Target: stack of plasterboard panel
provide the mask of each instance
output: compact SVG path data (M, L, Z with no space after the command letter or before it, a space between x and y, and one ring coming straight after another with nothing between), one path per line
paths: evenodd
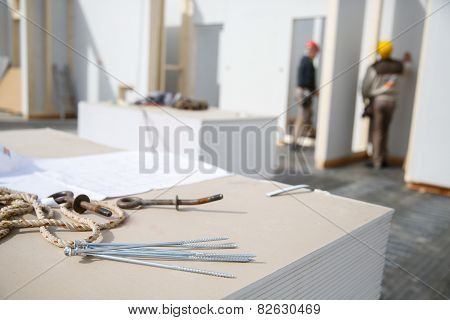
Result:
M132 213L123 226L103 232L103 242L151 242L190 239L208 236L226 236L240 245L236 252L256 254L255 263L227 263L178 261L173 264L235 274L235 280L111 261L89 261L82 257L67 258L62 261L63 252L40 237L39 232L19 232L2 240L0 247L0 298L20 299L240 299L375 299L379 297L389 225L393 209L354 200L319 191L301 190L269 198L265 194L287 187L271 181L256 180L236 175L232 175L188 185L177 185L163 190L154 190L138 195L145 199L153 199L163 194L164 198L173 199L177 194L188 199L220 192L225 198L199 208L184 208L180 213L170 208L153 206L141 208ZM115 151L110 148L64 133L48 129L0 132L0 142L12 151L31 157L71 157ZM86 233L60 231L63 239L84 239ZM117 199L109 199L110 204L114 204Z
M390 222L392 214L387 214L371 222L304 257L268 276L230 295L227 299L378 299L380 292Z

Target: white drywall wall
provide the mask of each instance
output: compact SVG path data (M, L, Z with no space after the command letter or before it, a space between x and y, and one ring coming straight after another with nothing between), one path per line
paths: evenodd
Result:
M358 78L358 64L360 52L365 6L365 2L357 0L333 0L326 26L324 61L322 69L322 85L328 84L321 90L324 94L319 98L319 113L317 139L315 157L317 166L321 167L328 160L337 159L348 156L352 153L352 138L355 103L355 95Z
M233 0L194 0L194 9L193 20L194 24L221 24L227 21L228 13L229 15L230 10L234 10L236 6L246 5L243 0L237 2Z
M430 0L427 10L428 14L443 7L425 22L424 35L417 84L413 120L407 162L405 179L409 182L423 183L450 188L450 172L449 168L450 158L450 150L449 146L450 130L449 122L450 116L450 110L449 106L450 96L449 84L450 62L448 58L450 54L450 38L445 32L450 29L450 6L446 0Z
M367 150L369 133L369 120L367 117L363 118L361 116L363 113L365 107L362 98L361 87L364 77L369 66L376 61L376 51L378 40L379 29L381 17L381 12L383 0L367 0L364 16L364 23L359 66L358 77L358 85L356 95L354 122L353 127L352 150L354 152L361 152Z
M104 100L112 100L116 98L118 87L120 83L117 79L129 85L134 86L137 91L145 95L148 87L148 61L150 10L150 1L144 0L127 1L123 0L99 0L95 1L77 0L74 4L74 47L81 54L74 54L74 77L78 99L91 101ZM99 64L108 72L106 73L85 59L86 58Z
M284 128L286 110L288 103L290 57L293 19L300 18L322 17L326 16L328 0L309 1L305 0L283 0L282 5L279 1L265 0L251 0L241 1L219 0L194 0L194 7L193 24L198 25L223 24L223 29L219 63L220 107L225 110L280 116L278 121ZM179 26L181 22L181 13L182 7L179 0L167 0L166 7L166 26Z
M397 0L383 0L382 2L381 19L379 29L379 39L385 41L392 39L392 33L394 28L394 24L396 19L396 12L395 12Z
M412 54L411 68L401 79L399 85L399 94L396 108L391 125L389 136L388 148L390 155L402 158L406 156L408 144L414 101L414 96L416 84L418 64L420 57L423 29L423 23L418 24L413 28L406 32L403 31L421 19L425 16L425 5L423 0L395 0L395 16L393 24L391 38L398 37L394 41L394 50L393 57L400 60L403 58L403 54L407 51Z
M289 82L289 73L293 22L294 18L325 16L328 1L285 0L281 6L279 2L267 0L262 1L252 0L237 2L229 2L224 26L220 76L221 90L220 105L222 109L279 116L279 125L284 126L288 102Z
M180 27L182 22L183 2L185 1L181 0L165 0L165 7L164 12L165 10L164 22L166 26L173 27Z

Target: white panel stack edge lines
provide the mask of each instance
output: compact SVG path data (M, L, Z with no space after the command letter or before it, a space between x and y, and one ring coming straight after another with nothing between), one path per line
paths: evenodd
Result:
M379 299L381 291L381 284L385 262L385 256L390 227L390 223L393 212L390 212L345 235L329 244L303 257L298 260L230 295L224 299L303 299L307 300L314 299Z
M274 275L269 275L272 279L271 283L275 283L278 285L279 280L281 284L287 279L292 276L298 264L300 263L302 264L301 269L311 268L316 266L318 262L322 261L322 259L327 262L326 256L329 255L329 251L333 251L334 254L338 254L340 255L346 252L351 255L354 251L349 251L354 247L350 246L345 247L341 245L349 237L353 240L354 244L362 246L363 245L359 241L354 239L350 236L346 236L339 239L325 247L321 250L316 251L309 255L297 261L282 269L277 273L282 275L289 274L284 279L280 279L283 277L271 277ZM369 242L358 234L354 234L358 239L367 243ZM380 250L381 253L382 251L377 247L373 249ZM377 230L375 231L378 233L381 231ZM371 233L374 233L373 229ZM386 229L388 228L386 225Z

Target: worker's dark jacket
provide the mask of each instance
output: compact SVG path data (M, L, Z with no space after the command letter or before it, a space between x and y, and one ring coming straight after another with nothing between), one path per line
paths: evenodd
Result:
M316 83L315 68L313 64L313 62L311 58L307 56L303 56L300 62L299 69L298 67L297 82L297 87L301 87L301 88L310 90L311 91L315 91L316 89Z
M387 100L395 102L398 91L398 83L399 77L404 73L404 64L400 61L392 59L384 59L376 62L369 67L363 81L362 92L364 98L376 98L380 100Z

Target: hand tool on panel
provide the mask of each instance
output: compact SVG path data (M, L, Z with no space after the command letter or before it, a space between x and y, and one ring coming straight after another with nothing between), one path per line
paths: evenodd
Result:
M145 206L173 205L178 212L180 205L199 205L208 203L216 201L223 199L223 194L216 194L214 195L197 199L179 199L178 195L173 199L144 199L137 197L125 197L118 199L116 203L119 208L126 209L132 209L139 208Z

